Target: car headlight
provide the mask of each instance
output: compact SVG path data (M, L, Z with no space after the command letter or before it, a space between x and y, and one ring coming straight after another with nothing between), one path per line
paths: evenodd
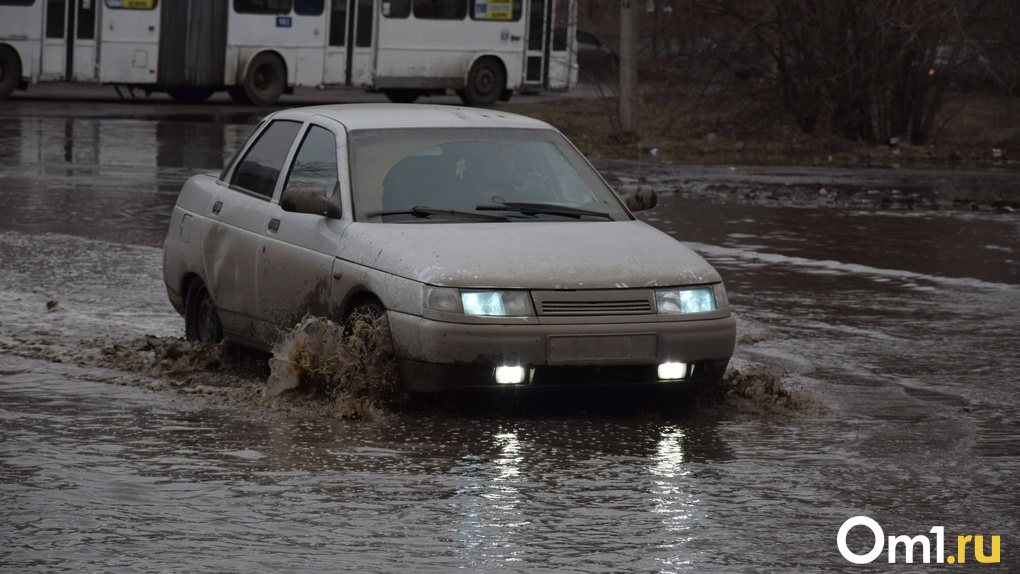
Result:
M438 311L457 313L473 316L516 317L529 316L536 316L529 291L475 290L461 290L450 288L426 286L424 297L425 308Z
M660 289L655 292L656 298L657 312L661 314L675 314L698 313L710 311L717 309L714 291L712 286L698 286L700 287Z

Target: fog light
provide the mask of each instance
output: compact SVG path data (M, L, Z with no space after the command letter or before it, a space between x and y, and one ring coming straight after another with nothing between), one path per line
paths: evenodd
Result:
M500 366L495 369L495 379L498 384L518 384L524 382L525 372L524 367L516 366Z
M659 379L668 380L672 380L681 379L685 377L687 370L687 366L685 363L671 362L667 362L659 365L657 371Z

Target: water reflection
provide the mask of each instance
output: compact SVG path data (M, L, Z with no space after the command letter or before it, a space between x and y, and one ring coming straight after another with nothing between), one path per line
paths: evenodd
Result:
M0 230L66 233L92 238L124 240L154 245L160 242L178 191L186 179L195 173L220 170L225 158L240 146L250 129L248 124L205 124L189 122L77 117L0 117L0 201L4 204L7 217L0 225Z

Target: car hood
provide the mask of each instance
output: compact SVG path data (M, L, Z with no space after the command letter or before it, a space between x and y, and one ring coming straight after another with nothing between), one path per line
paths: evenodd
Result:
M438 286L500 288L557 289L635 288L710 283L720 281L718 273L698 255L670 236L640 221L620 222L544 222L420 224L352 223L346 228L336 254L342 259L417 281Z

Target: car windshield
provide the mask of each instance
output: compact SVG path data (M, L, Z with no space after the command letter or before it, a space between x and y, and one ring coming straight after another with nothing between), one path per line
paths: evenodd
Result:
M380 129L351 131L349 141L355 220L372 222L587 221L627 220L632 219L615 194L580 154L557 131L529 129Z

